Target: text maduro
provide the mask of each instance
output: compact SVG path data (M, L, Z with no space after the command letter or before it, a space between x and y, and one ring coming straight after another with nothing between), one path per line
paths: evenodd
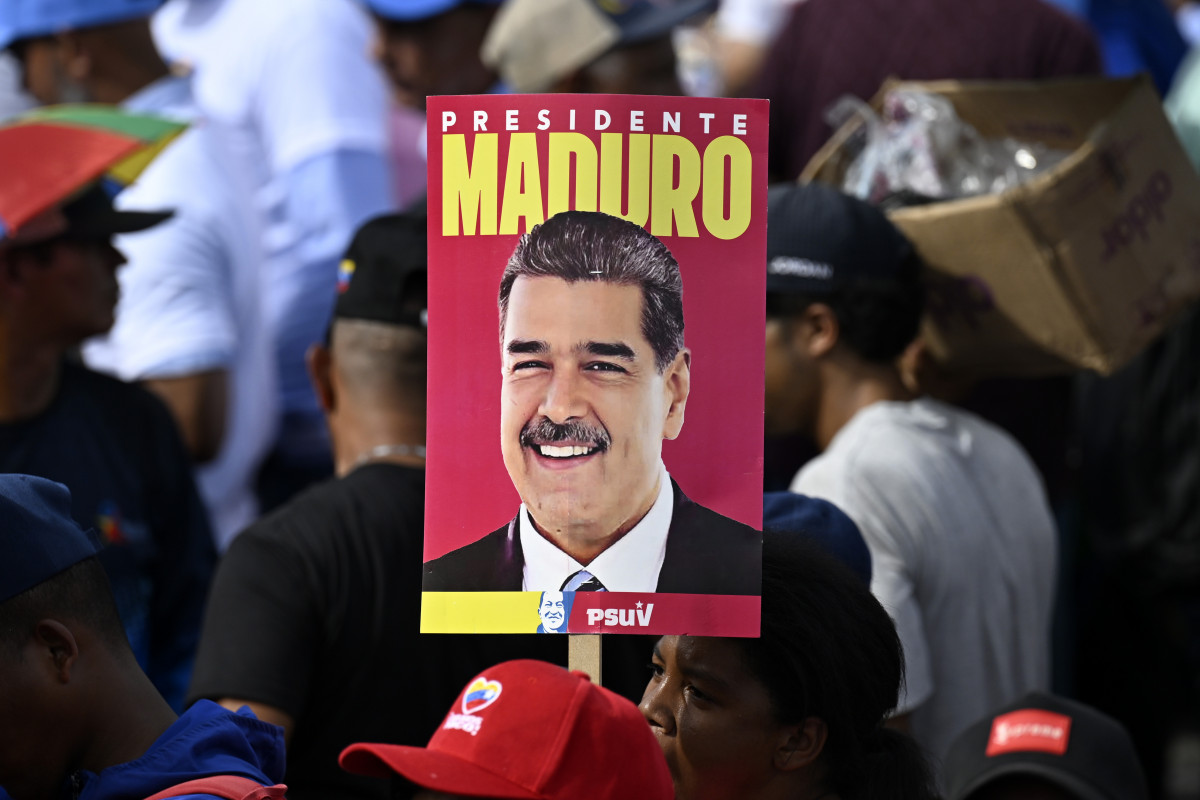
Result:
M726 241L744 234L751 223L753 158L745 141L737 135L718 135L701 148L685 136L669 133L599 133L599 145L587 134L562 130L558 132L474 133L469 152L466 133L442 134L442 235L515 235L565 210L599 211L646 226L654 236L699 237L701 224L709 235ZM501 136L507 140L506 158L501 164Z

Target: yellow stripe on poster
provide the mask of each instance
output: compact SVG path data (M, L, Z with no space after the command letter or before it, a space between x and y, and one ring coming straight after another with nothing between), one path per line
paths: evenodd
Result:
M535 633L539 623L538 609L541 592L530 592L507 591L503 592L422 592L421 633Z

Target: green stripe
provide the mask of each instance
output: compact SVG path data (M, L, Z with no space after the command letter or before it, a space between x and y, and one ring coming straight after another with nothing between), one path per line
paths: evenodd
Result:
M176 135L188 126L184 124L164 119L159 117L126 113L115 107L96 104L50 106L32 111L21 118L21 122L38 123L56 123L75 127L99 129L137 139L146 143L153 143Z

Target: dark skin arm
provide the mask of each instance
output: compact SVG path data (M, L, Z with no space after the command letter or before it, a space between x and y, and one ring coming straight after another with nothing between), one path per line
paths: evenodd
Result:
M219 451L225 433L228 398L228 378L225 370L211 370L175 378L145 380L144 385L166 403L179 428L186 447L194 462L204 463L215 458Z

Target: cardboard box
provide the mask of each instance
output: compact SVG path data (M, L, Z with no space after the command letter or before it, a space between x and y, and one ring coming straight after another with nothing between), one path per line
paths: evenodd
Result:
M985 139L1010 137L1072 152L1055 168L1007 192L896 210L889 217L908 235L929 266L929 311L922 330L934 353L949 369L986 375L1046 375L1084 368L1107 374L1118 369L1158 335L1177 311L1200 296L1200 180L1162 110L1161 101L1148 78L1121 80L1086 79L1040 83L889 82L873 102L877 109L885 92L898 85L942 94ZM818 180L839 185L851 158L858 120L841 128L807 166L800 181Z

